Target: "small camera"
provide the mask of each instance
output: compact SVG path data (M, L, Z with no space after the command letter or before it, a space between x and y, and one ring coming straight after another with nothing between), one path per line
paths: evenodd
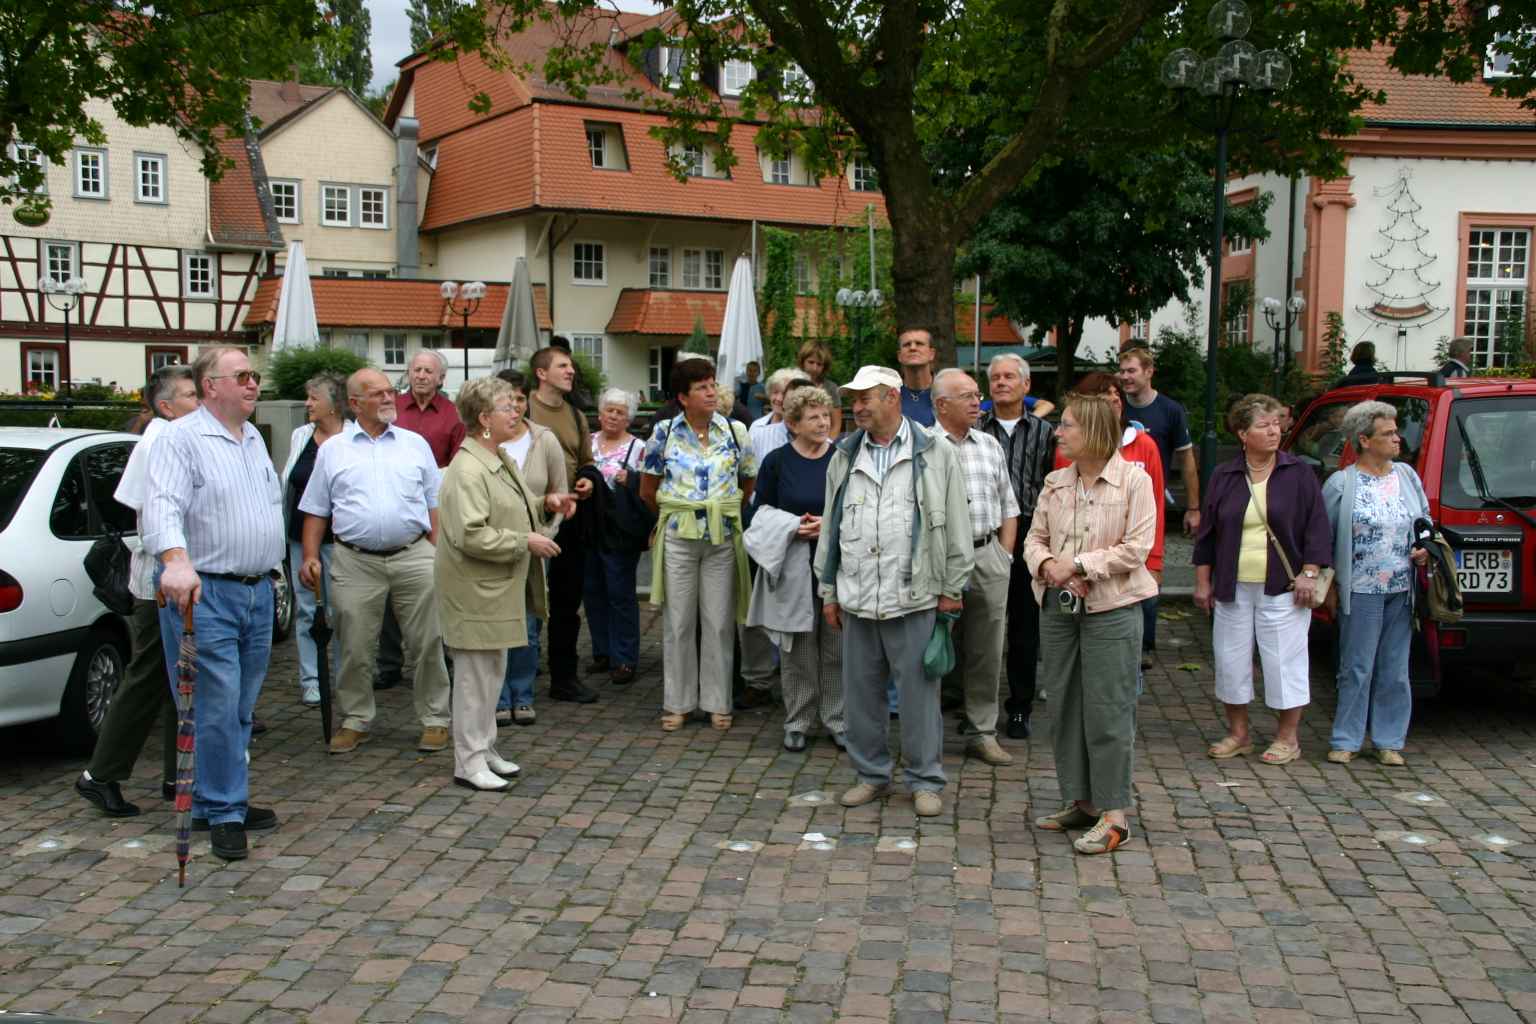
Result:
M1061 588L1057 593L1057 600L1061 611L1070 615L1078 615L1082 610L1082 599L1071 591Z

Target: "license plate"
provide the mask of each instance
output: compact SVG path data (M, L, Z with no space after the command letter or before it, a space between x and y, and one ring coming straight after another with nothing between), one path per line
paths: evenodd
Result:
M1455 551L1458 581L1463 592L1507 593L1513 590L1513 551L1509 549L1465 549Z

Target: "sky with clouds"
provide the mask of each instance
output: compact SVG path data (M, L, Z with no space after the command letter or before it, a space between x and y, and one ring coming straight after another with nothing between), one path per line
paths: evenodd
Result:
M372 28L371 49L373 60L373 76L370 87L374 92L392 82L397 76L396 64L411 52L410 31L406 0L368 0L367 7L371 16ZM623 10L649 13L657 10L664 5L647 0L607 0L611 5Z

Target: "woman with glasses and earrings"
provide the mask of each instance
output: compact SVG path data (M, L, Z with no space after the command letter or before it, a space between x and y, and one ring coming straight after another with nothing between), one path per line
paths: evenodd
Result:
M1132 802L1131 785L1142 618L1138 603L1157 591L1145 564L1156 537L1157 499L1150 475L1120 457L1121 420L1105 398L1071 395L1057 430L1058 449L1072 464L1047 475L1025 543L1024 555L1041 608L1042 684L1051 696L1054 757L1064 809L1036 819L1037 828L1058 832L1087 829L1073 844L1080 854L1113 852L1130 838L1126 814Z
M1195 604L1214 616L1215 694L1224 706L1228 734L1208 749L1208 757L1224 760L1253 752L1248 706L1254 697L1253 656L1257 644L1263 674L1265 703L1277 716L1274 740L1260 757L1265 764L1280 766L1300 758L1299 723L1309 699L1308 631L1326 566L1331 562L1328 525L1318 481L1310 468L1288 453L1279 451L1284 405L1268 395L1252 394L1236 400L1228 411L1227 426L1242 442L1242 455L1214 469L1207 487L1193 554L1196 571Z
M495 702L504 679L507 650L527 645L527 619L544 608L543 558L558 556L559 547L536 529L542 524L541 500L528 489L517 466L502 452L501 445L509 440L518 417L510 386L496 377L470 381L459 390L456 404L468 434L444 473L439 493L439 531L435 557L436 595L444 642L451 652L456 672L453 700L454 783L481 791L505 790L520 768L496 750Z
M1427 564L1428 550L1414 546L1414 520L1431 518L1425 491L1412 466L1395 460L1402 450L1395 407L1375 400L1350 406L1340 427L1359 455L1355 463L1330 476L1321 494L1333 537L1333 555L1338 577L1336 595L1340 632L1338 697L1328 761L1347 764L1362 750L1368 730L1378 762L1385 766L1404 766L1402 753L1413 707L1408 664L1413 631L1414 567Z

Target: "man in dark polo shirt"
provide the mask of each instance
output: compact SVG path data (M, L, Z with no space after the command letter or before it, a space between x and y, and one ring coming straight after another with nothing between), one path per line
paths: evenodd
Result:
M443 356L434 350L422 349L412 358L407 371L408 391L397 404L396 425L419 434L426 440L440 469L445 468L465 437L465 428L452 401L440 392L447 369ZM391 602L386 602L381 631L374 689L389 689L401 681L403 659L400 630Z

